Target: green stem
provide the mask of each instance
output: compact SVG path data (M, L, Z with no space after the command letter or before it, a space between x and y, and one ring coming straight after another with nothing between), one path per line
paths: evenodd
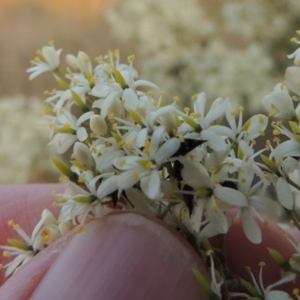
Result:
M296 216L294 211L288 211L288 213L295 225L300 232L300 225L298 220Z
M288 183L300 191L300 185L297 184L293 181L287 176L286 175L286 179L287 183Z
M170 202L162 213L159 215L158 216L159 219L163 220L172 207L178 203L172 202Z

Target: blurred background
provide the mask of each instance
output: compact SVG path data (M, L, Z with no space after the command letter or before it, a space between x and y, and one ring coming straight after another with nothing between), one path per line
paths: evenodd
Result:
M136 54L135 66L139 72L141 78L153 81L165 91L170 99L177 95L184 105L188 107L190 98L194 94L205 90L209 99L213 100L218 97L230 97L237 107L242 104L249 115L259 111L264 111L261 105L262 98L271 91L276 83L282 81L284 69L293 62L287 60L286 55L292 53L297 47L289 42L299 27L299 19L300 7L299 0L226 0L145 0L141 1L127 0L54 0L50 1L34 0L0 0L0 120L0 183L57 182L59 176L50 162L51 150L47 146L48 138L47 129L42 126L43 120L39 116L43 109L44 91L56 87L51 75L45 74L30 82L26 70L30 65L29 61L34 57L37 50L53 39L57 49L64 49L61 57L62 61L67 53L75 54L82 49L92 58L118 48L125 63L128 55Z

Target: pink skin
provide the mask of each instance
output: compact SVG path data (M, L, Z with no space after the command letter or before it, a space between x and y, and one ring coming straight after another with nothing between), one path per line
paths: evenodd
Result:
M259 268L259 262L265 262L266 264L263 271L263 281L265 289L268 285L272 284L280 279L280 268L270 255L267 248L272 248L280 252L287 260L296 252L293 246L287 241L286 237L287 232L294 238L300 242L300 232L294 228L284 231L272 222L268 222L267 225L260 225L263 237L263 243L258 245L253 244L245 238L241 222L237 224L233 223L226 237L227 253L228 264L232 270L247 280L251 281L250 275L245 267L250 266L252 272L256 278L258 278ZM293 288L300 288L300 276L297 276L295 284L291 283L276 287L273 289L280 289L284 290L292 295ZM237 260L243 263L236 263Z
M0 300L19 299L109 299L208 299L197 283L191 270L197 268L209 281L209 275L205 269L203 263L191 247L180 234L158 220L132 213L117 213L106 217L101 220L89 223L80 235L72 232L57 241L35 257L11 277L7 279L0 289ZM13 186L1 187L0 198L0 226L1 230L0 243L5 244L6 237L16 237L16 233L6 224L9 219L13 219L19 223L26 232L30 233L40 217L41 212L45 207L50 208L53 201L50 196L51 191L63 191L64 187L59 185L32 185L30 186ZM4 282L3 274L0 281Z
M60 239L38 255L6 281L3 276L4 272L0 272L2 285L0 289L0 299L55 299L194 299L208 299L199 287L192 274L191 269L198 269L206 278L210 278L203 263L191 247L174 229L151 217L132 213L115 213L100 220L92 222L85 227L83 233L79 234L72 232ZM274 224L270 223L266 226L262 226L263 238L263 243L259 245L254 245L247 241L244 235L241 224L233 224L227 236L228 262L229 267L243 277L250 279L245 267L250 266L253 273L257 278L260 260L266 262L263 275L265 287L279 279L279 268L267 252L266 247L274 248L281 252L287 258L295 251L286 240L283 231ZM25 231L30 233L40 217L41 211L45 208L51 209L52 202L50 194L54 189L58 192L65 190L63 185L31 185L29 186L11 186L1 187L0 198L0 225L1 231L0 244L5 244L6 237L17 237L16 233L7 224L8 219L13 219L20 224ZM284 288L290 292L295 287L292 283ZM296 286L300 287L298 279Z

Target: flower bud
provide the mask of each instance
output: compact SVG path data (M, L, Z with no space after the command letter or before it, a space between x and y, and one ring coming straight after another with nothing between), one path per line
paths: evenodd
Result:
M85 144L78 142L76 142L74 146L74 156L77 161L91 170L95 168L95 162L92 156L89 148Z
M102 136L106 134L107 128L106 122L105 121L103 117L99 115L93 115L90 119L90 128L94 134L98 136Z

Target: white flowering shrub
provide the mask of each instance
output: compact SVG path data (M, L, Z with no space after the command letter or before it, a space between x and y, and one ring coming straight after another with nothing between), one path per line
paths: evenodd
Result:
M46 100L46 117L50 131L50 142L59 154L71 152L70 165L57 158L52 159L63 175L67 187L63 194L54 194L57 200L54 205L61 208L58 220L46 209L30 237L15 222L8 223L19 232L23 240L8 239L9 246L1 246L5 257L15 256L12 260L4 266L7 277L33 256L73 228L80 232L86 222L99 218L114 210L140 212L154 216L174 226L188 239L197 252L209 262L211 273L211 283L207 283L203 276L195 270L195 277L206 291L211 299L227 299L237 297L248 299L291 299L286 292L274 289L278 285L293 281L299 273L299 246L290 238L290 242L295 248L295 254L290 258L285 258L275 249L269 249L270 254L284 270L281 280L265 288L262 281L262 268L265 264L261 262L258 281L250 271L252 282L248 282L237 274L233 276L222 257L226 255L221 245L216 251L207 240L215 236L221 240L228 232L233 222L242 222L245 237L253 244L261 244L263 236L259 225L267 220L276 221L288 216L300 230L300 225L295 212L295 193L300 190L299 179L293 174L299 172L300 143L299 134L300 107L297 103L300 95L300 48L288 56L296 65L287 68L284 82L277 84L272 92L263 98L263 104L270 115L256 114L245 120L242 107L234 108L229 98L218 98L213 101L208 100L205 93L201 91L191 97L191 106L180 109L178 97L171 98L156 84L139 78L138 72L133 66L135 56L128 56L128 63L121 63L119 51L111 51L106 55L97 57L95 66L88 55L80 50L76 56L70 54L66 56L67 67L65 71L60 65L61 50L56 50L52 44L42 48L29 71L31 80L45 72L51 72L60 88L52 91ZM273 128L274 139L265 141L263 149L255 149L257 139L263 137L268 126ZM266 191L270 188L274 188L275 196L271 199ZM232 284L232 278L236 278L238 284ZM285 136L283 142L278 136Z
M279 81L282 71L282 53L287 52L288 41L285 37L293 34L300 11L298 0L285 1L275 0L245 0L241 1L195 0L180 1L164 0L146 0L137 2L133 0L115 0L104 16L108 21L112 33L116 40L136 49L139 57L137 61L140 72L150 80L161 83L163 89L169 94L180 97L187 107L189 100L187 96L198 90L204 90L210 98L225 97L231 97L234 106L243 105L248 113L254 113L262 109L261 100L273 86L274 81Z

